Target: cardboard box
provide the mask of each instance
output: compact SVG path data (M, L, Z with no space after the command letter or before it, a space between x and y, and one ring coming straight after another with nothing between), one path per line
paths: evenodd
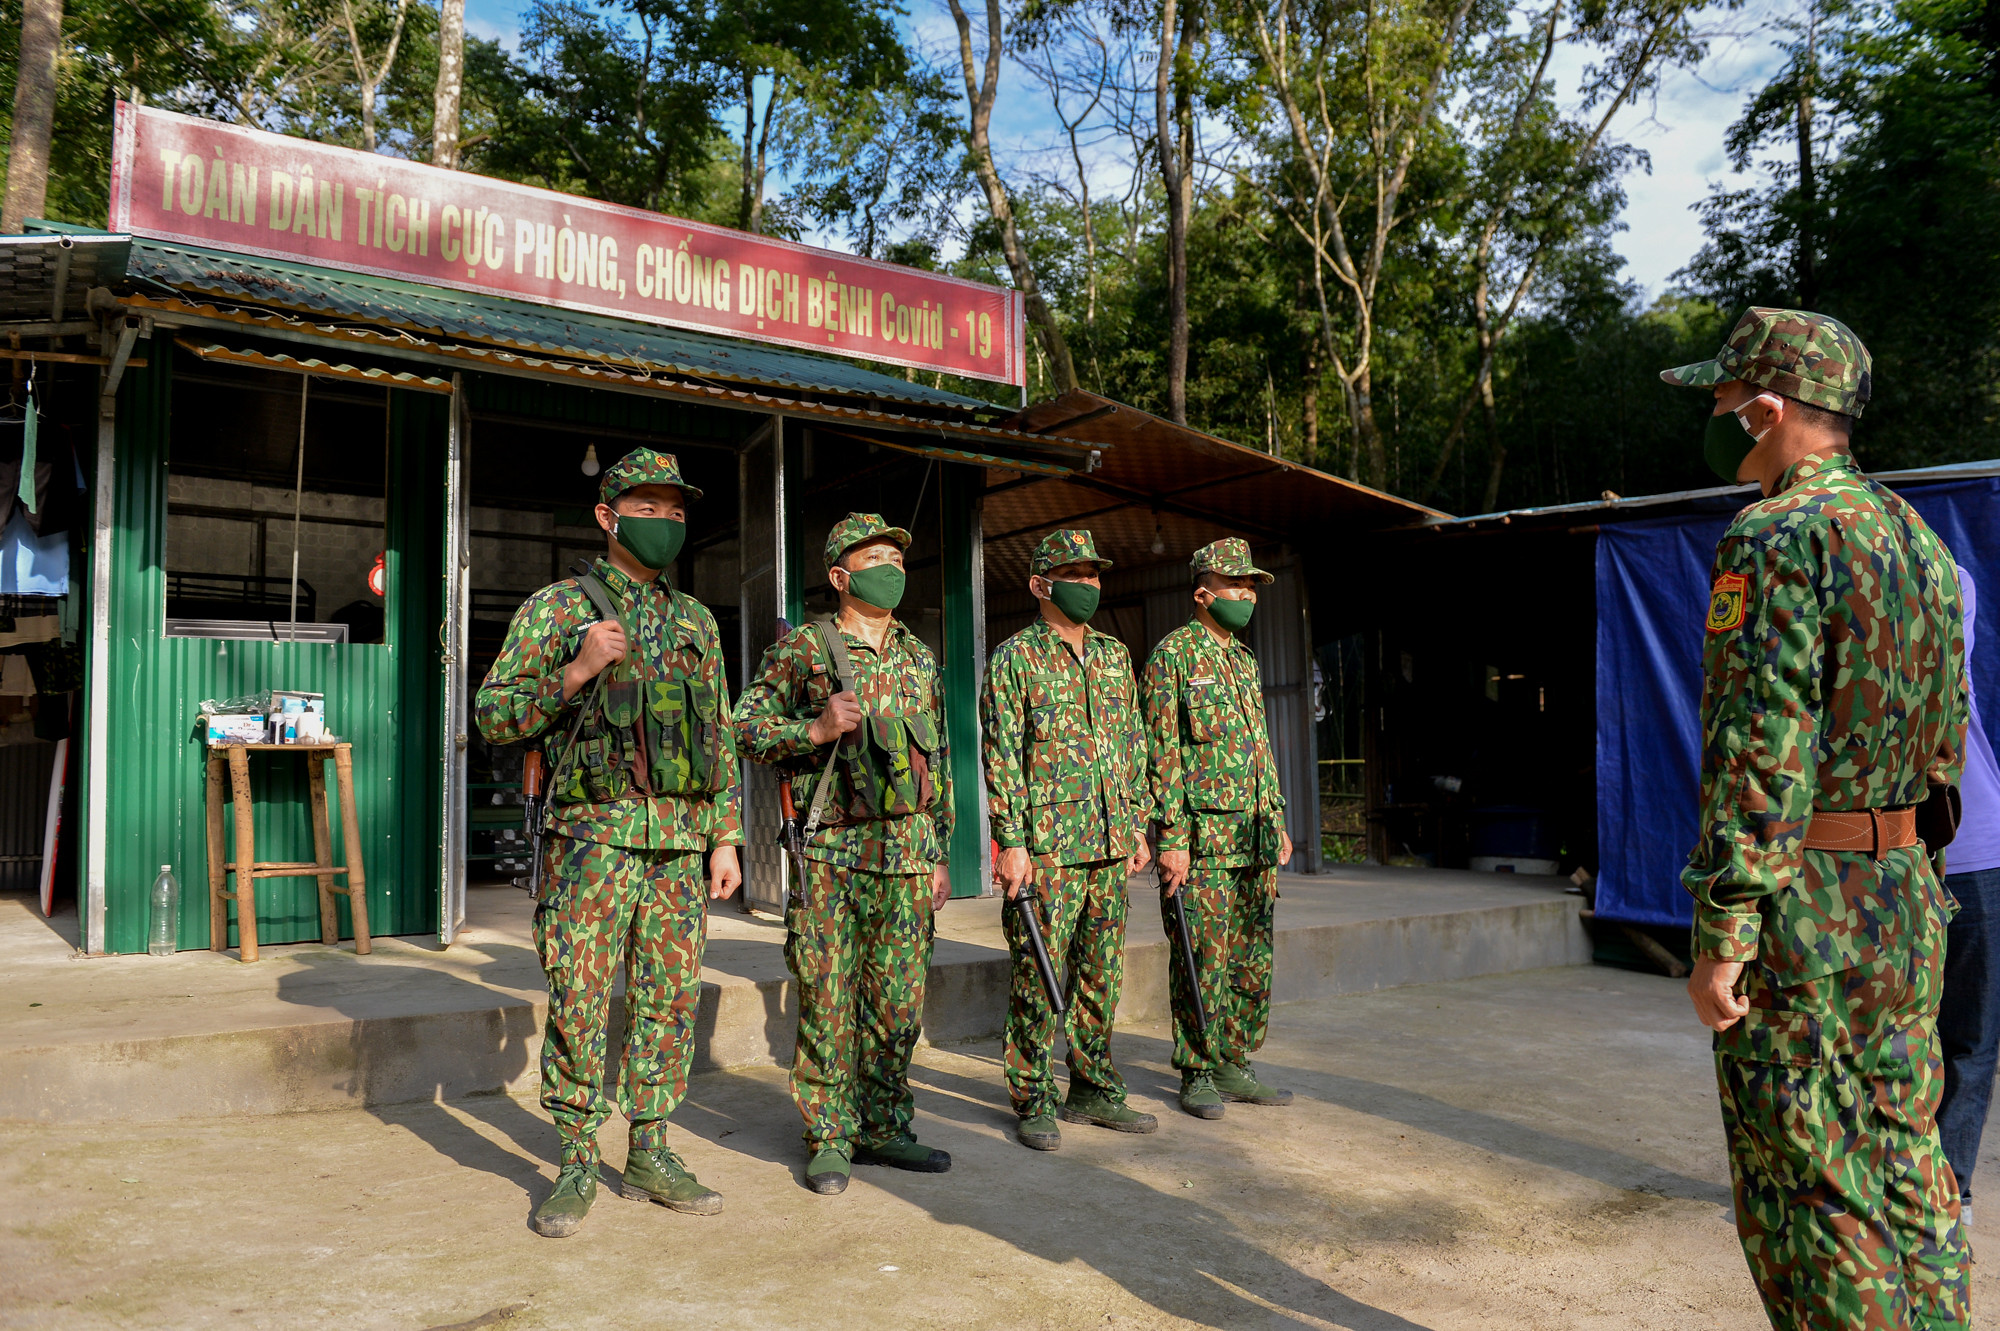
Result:
M267 718L261 714L209 714L207 718L207 742L213 744L261 743L267 739Z

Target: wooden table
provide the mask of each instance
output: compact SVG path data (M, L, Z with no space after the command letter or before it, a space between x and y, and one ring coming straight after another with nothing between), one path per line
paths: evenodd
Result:
M357 955L368 955L372 949L367 915L365 881L353 787L350 743L277 743L211 744L207 762L206 802L208 867L211 914L211 948L218 953L227 950L227 901L237 902L240 961L247 963L258 959L255 882L259 878L312 876L317 879L323 944L337 943L338 929L334 893L349 896ZM251 751L299 754L307 758L315 859L310 862L258 862L255 858L255 835L248 759ZM329 755L334 759L342 818L346 866L333 865L324 762ZM224 861L224 800L232 798L235 806L235 859ZM225 890L225 875L235 873L235 890ZM346 877L346 886L335 886L335 877Z

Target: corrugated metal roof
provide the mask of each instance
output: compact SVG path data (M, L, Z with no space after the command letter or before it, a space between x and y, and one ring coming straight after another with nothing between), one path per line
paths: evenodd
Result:
M1060 477L1003 480L989 489L983 510L988 574L1025 577L1031 551L1045 532L1072 523L1090 526L1101 552L1124 569L1186 559L1191 550L1225 535L1242 535L1263 546L1304 542L1334 525L1357 532L1404 526L1447 516L1425 506L1184 426L1079 389L1029 407L1006 422L1017 431L1085 442L1105 449L1097 468Z
M593 361L695 378L853 398L917 404L949 415L1005 411L992 403L875 371L853 363L784 348L460 292L417 283L139 238L132 240L127 275L139 285L198 295L208 301L359 323L561 357ZM83 228L61 227L65 234L101 235Z

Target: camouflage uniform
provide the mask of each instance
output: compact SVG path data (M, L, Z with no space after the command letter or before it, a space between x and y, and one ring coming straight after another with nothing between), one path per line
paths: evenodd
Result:
M605 558L592 565L624 622L632 651L606 669L603 701L592 682L565 704L561 676L600 615L579 583L571 579L538 591L517 610L498 659L476 695L476 722L486 739L499 745L544 737L551 770L541 892L533 927L550 994L542 1055L542 1101L557 1125L564 1164L598 1160L597 1134L610 1112L604 1088L607 1027L613 980L623 954L626 1028L619 1107L631 1124L631 1145L648 1150L663 1146L664 1122L686 1094L705 934L706 852L742 841L736 765L727 722L729 703L717 626L708 609L660 578L636 583ZM691 500L700 494L681 480L675 458L640 449L606 472L601 488L606 502L637 485L679 485ZM697 761L722 783L722 790L698 794L647 794L685 782L689 764ZM571 718L578 705L620 713L595 716L567 764L561 760ZM699 759L683 751L680 722L706 713L693 727L707 742Z
M1176 1027L1173 1065L1184 1073L1244 1064L1266 1038L1271 987L1276 866L1284 805L1270 744L1257 660L1237 638L1222 643L1198 620L1169 633L1154 650L1141 679L1142 706L1151 746L1153 816L1161 823L1158 852L1189 850L1192 862L1182 891L1201 975L1198 980L1211 1027L1194 1031L1194 1007L1177 948L1169 976ZM1204 571L1271 581L1273 576L1252 566L1248 544L1232 537L1197 551L1191 565L1197 580ZM1170 940L1175 932L1172 914L1163 904L1163 918Z
M821 826L806 845L807 875L787 905L787 962L798 984L801 1013L791 1081L809 1151L880 1146L909 1138L915 1105L906 1074L918 1038L933 935L931 888L933 868L945 862L952 832L952 802L938 666L925 644L896 621L879 656L861 637L843 633L864 721L841 745L844 755L866 744L928 755L918 810L886 817L854 818L854 800L867 800L846 757L831 769L835 788ZM791 773L802 819L829 754L807 735L832 693L833 664L817 626L807 624L770 646L734 713L738 744L745 756ZM906 547L910 535L872 515L851 515L834 528L826 549L828 565L860 542L884 535Z
M1704 651L1701 836L1682 878L1696 900L1695 957L1741 963L1749 1015L1713 1037L1740 1239L1770 1319L1776 1328L1969 1326L1967 1250L1957 1219L1957 1188L1935 1129L1942 1070L1935 1032L1946 924L1953 907L1921 842L1875 855L1804 847L1814 812L1894 809L1922 802L1929 784L1956 781L1967 718L1960 602L1950 553L1905 501L1864 476L1844 450L1807 455L1784 474L1772 494L1741 511L1718 545ZM1706 386L1731 378L1843 414L1858 415L1868 393L1868 353L1841 324L1802 312L1752 309L1717 360L1665 373L1669 382Z
M1086 627L1081 660L1044 619L1004 641L991 657L981 702L983 756L993 837L1000 848L1025 848L1032 854L1032 878L1050 958L1058 970L1068 965L1068 1061L1072 1090L1085 1083L1116 1102L1125 1099L1125 1086L1110 1057L1109 1041L1120 988L1127 903L1125 865L1150 817L1144 783L1146 741L1135 703L1136 689L1128 651L1118 639ZM1024 1118L1054 1114L1059 1096L1050 1065L1056 1022L1017 914L1002 912L1013 968L1004 1062L1014 1107ZM1033 576L1070 563L1111 564L1097 556L1090 532L1058 531L1043 540L1032 557Z

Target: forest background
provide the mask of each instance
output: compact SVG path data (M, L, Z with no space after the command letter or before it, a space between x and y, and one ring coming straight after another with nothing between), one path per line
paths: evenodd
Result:
M1783 0L1752 13L1723 0L945 0L949 25L866 0L527 0L512 49L464 32L464 0L69 0L61 15L45 216L103 225L113 102L120 98L445 165L768 234L829 239L861 254L1020 287L1030 313L1032 396L1076 385L1459 514L1714 484L1700 465L1701 400L1658 383L1659 368L1709 356L1746 304L1802 304L1846 319L1873 350L1876 392L1855 440L1864 464L1883 470L2000 455L2000 0ZM1724 144L1732 172L1697 201L1706 243L1648 302L1613 246L1627 181L1648 159L1618 132L1672 74L1693 69L1719 40L1775 43L1777 71L1748 89ZM0 110L13 105L23 18L48 17L52 0L0 0ZM995 151L993 118L1029 101L1055 133L1045 152ZM1008 389L940 381L1002 402Z

